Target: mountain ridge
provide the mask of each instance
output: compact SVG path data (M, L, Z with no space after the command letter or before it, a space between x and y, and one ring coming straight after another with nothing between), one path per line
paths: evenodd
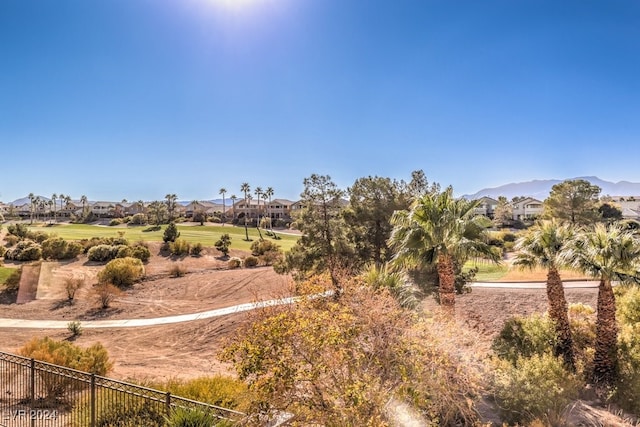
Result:
M468 199L477 199L483 197L490 197L495 199L500 196L504 196L509 200L517 196L532 197L542 201L547 198L553 186L564 181L582 179L588 181L592 184L601 188L601 196L607 195L614 196L636 196L640 195L640 183L631 182L626 180L615 182L608 181L601 179L596 176L584 176L564 179L538 179L527 181L505 184L500 186L489 188L485 188L472 194L466 194L461 197Z

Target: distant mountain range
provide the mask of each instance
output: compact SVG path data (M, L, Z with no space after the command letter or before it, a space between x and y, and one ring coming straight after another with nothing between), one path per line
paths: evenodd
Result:
M594 176L581 177L562 179L537 180L515 183L511 183L492 188L485 188L473 194L461 196L468 199L475 199L487 196L495 199L500 196L504 196L509 200L517 196L526 196L535 198L542 201L548 197L553 185L560 183L568 179L583 179L601 188L601 196L607 195L614 196L636 196L640 195L640 183L635 183L626 181L614 182L606 181Z

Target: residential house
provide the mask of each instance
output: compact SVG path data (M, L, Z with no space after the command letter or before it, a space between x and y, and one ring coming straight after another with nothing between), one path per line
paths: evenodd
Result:
M530 220L535 219L540 216L543 212L543 202L531 197L527 197L523 199L516 202L512 202L513 220Z
M100 201L91 203L89 208L92 213L98 217L111 217L115 215L116 211L116 203L112 202L104 201Z
M490 197L485 196L480 199L478 206L474 210L475 215L482 215L487 217L493 219L495 209L498 205L498 201Z
M291 210L294 203L293 201L285 199L275 199L267 203L267 209L266 215L273 219L287 219L291 217Z
M215 203L208 201L191 201L188 205L184 206L184 215L188 218L193 217L194 213L201 212L208 216L212 216L218 214L222 214L224 211L224 206L221 204Z

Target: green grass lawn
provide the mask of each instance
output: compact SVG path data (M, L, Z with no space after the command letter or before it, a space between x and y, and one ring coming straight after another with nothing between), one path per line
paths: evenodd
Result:
M17 269L14 268L4 267L0 267L0 285L3 285L11 274Z
M507 274L508 270L508 266L504 264L495 264L490 262L476 261L468 261L463 268L463 271L467 271L474 267L478 267L478 272L476 273L475 280L481 282L487 281L489 282L498 280Z
M124 232L124 237L131 242L142 241L162 241L165 225L158 231L145 231L151 228L147 226L139 226L117 227L101 226L82 224L59 224L55 225L34 225L29 228L35 231L41 231L59 236L67 240L75 240L88 239L94 237L115 237L120 232ZM248 251L252 242L259 239L258 231L254 228L248 228L248 232L250 241L245 241L245 227L226 225L185 226L177 224L180 234L180 238L192 243L198 242L205 246L212 246L226 232L231 238L231 249L244 250ZM264 239L271 239L286 252L295 244L299 236L276 233L281 239L275 240L265 234L265 230L261 230Z

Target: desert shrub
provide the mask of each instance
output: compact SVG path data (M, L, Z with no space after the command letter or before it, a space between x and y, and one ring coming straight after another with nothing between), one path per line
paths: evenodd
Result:
M190 255L195 257L200 256L203 250L203 246L200 242L196 242L198 243L193 244L190 249Z
M619 286L621 287L616 287L614 291L617 299L617 303L616 318L623 324L629 324L631 325L640 323L640 288L633 286Z
M114 226L121 225L123 223L122 219L118 218L114 218L109 222L109 226Z
M229 250L231 243L231 237L226 233L221 236L219 240L215 242L214 246L215 244L216 249L223 253L224 257L228 256Z
M44 259L62 260L75 258L83 252L83 246L76 242L69 242L59 237L46 239L42 244L42 255Z
M228 267L231 269L236 269L241 267L242 265L242 261L240 258L236 257L233 257L229 259L228 263Z
M6 246L7 247L11 247L17 244L20 240L20 238L16 236L8 234L9 235L6 235L4 239Z
M515 248L515 242L509 242L505 241L503 248L505 252L513 252Z
M27 236L27 238L32 240L40 244L51 237L53 237L49 234L41 231L36 231L38 232L29 232Z
M579 303L577 304L570 304L568 308L568 312L574 347L574 353L581 371L586 373L592 371L595 341L596 335L595 314L595 310L590 306Z
M619 375L613 393L612 400L626 410L637 414L640 413L640 378L640 289L634 286L630 287L623 286L615 289L617 301L617 310L616 315L620 324L620 330L618 340L618 351Z
M17 293L19 286L21 275L22 270L19 268L13 271L8 277L5 282L5 291L9 293Z
M115 255L116 258L121 258L132 257L132 255L133 251L131 247L127 245L119 245L114 248L116 248Z
M512 423L519 423L524 425L536 418L551 418L558 415L572 400L576 399L583 384L579 379L564 368L562 360L547 353L545 354L535 354L530 357L518 357L514 363L507 360L497 360L492 383L496 400L503 416L503 420Z
M170 268L169 273L169 275L174 278L181 277L187 274L187 268L179 264L175 264Z
M502 236L502 240L506 243L507 242L514 242L518 239L517 238L516 234L509 232L504 232Z
M39 339L34 338L22 347L18 353L23 356L58 365L99 375L105 375L113 368L113 363L109 358L107 350L98 342L87 348L82 348L67 341L57 341L47 337ZM64 395L65 391L75 383L69 378L60 376L50 372L39 371L38 373L42 380L47 398L56 399Z
M34 261L42 259L42 251L41 246L37 243L33 241L29 240L23 240L18 242L15 246L11 248L6 252L5 257L6 259L18 261Z
M170 414L166 419L167 427L205 427L218 426L219 418L213 413L198 409L193 409L177 408L172 410ZM228 425L232 425L230 422Z
M171 254L175 256L185 256L189 254L190 250L190 244L185 240L178 238L173 242L169 244L169 249Z
M494 352L499 358L504 359L514 364L522 357L526 358L536 355L541 355L552 351L556 338L552 321L547 316L535 315L528 317L514 317L507 320L498 335L494 340L492 344L492 348Z
M105 309L110 307L114 299L121 295L122 291L117 287L112 284L108 283L99 283L94 287L93 292L100 307L100 308Z
M130 222L129 220L129 224L136 225L146 225L148 222L147 215L143 213L137 213L132 216Z
M7 227L7 231L10 235L20 238L18 239L23 239L27 237L28 232L28 226L25 224L21 223L17 223L15 224L9 224Z
M81 324L79 321L72 321L67 324L67 328L72 335L73 337L77 337L81 335L83 331Z
M269 240L259 240L252 243L251 248L253 256L257 256L265 265L271 265L279 261L283 256L282 250L281 250L279 245L276 244Z
M144 386L169 392L175 395L194 400L226 408L245 412L248 409L251 402L251 398L246 383L238 379L229 376L215 375L213 376L201 377L187 380L174 378L163 382L153 382L142 384Z
M181 235L180 234L175 223L176 222L171 221L168 225L165 230L163 236L163 240L165 243L170 242L175 242L177 238Z
M133 245L130 256L139 259L144 263L148 262L151 256L151 252L150 252L149 248L143 245L138 245L138 244L134 246Z
M126 399L123 401L113 401L107 396L103 397L99 393L97 399L100 403L97 410L96 427L166 427L165 411L157 405L151 404L143 399ZM84 412L88 413L90 403L87 403ZM90 420L87 420L86 425L90 425Z
M253 256L248 256L244 258L243 263L244 267L253 267L257 266L259 261L257 257Z
M145 270L141 260L140 259L130 257L118 258L111 261L98 273L98 282L101 284L112 284L120 288L128 287L132 285L143 278Z
M78 278L67 278L65 281L65 289L69 301L73 301L76 293L80 288L84 286L84 279Z
M89 260L97 262L105 262L113 260L116 256L118 247L106 244L99 244L101 245L94 246L90 248L87 254Z
M7 251L7 250L4 246L0 246L0 258L4 257L4 256Z

